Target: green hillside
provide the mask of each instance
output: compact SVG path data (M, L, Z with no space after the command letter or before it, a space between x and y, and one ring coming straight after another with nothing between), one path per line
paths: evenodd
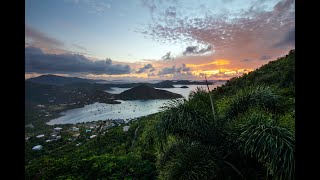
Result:
M39 144L43 140L32 137L26 143L26 179L295 179L295 50L291 50L289 54L265 65L254 71L237 78L231 79L224 85L213 90L210 94L213 101L213 107L211 103L209 93L202 89L192 92L188 100L173 100L171 104L164 108L163 112L143 117L129 123L130 128L127 132L123 132L123 124L109 129L103 133L99 133L96 138L90 139L82 128L80 138L70 142L66 131L66 137L52 143L45 144L42 151L31 151L32 146ZM71 126L64 125L65 130Z

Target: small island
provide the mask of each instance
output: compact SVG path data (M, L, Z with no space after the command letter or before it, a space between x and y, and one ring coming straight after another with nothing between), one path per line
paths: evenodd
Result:
M116 96L117 99L126 100L142 100L161 99L170 99L183 98L183 96L182 95L170 92L169 91L156 89L145 84L142 84L140 85L125 91L117 95Z
M179 88L190 88L187 86L182 86Z

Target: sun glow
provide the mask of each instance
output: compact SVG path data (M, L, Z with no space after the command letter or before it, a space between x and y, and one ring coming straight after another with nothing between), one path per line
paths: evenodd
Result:
M229 65L230 63L230 61L225 59L218 59L220 60L216 60L208 63L200 64L186 64L187 67L199 67L211 65L218 65L216 66Z
M214 70L198 70L192 71L192 74L196 76L201 77L205 75L206 76L219 75L236 76L243 75L241 74L247 73L253 70L251 69L218 69Z

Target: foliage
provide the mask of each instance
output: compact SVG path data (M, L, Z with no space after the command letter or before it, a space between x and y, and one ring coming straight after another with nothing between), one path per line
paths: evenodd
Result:
M233 78L224 85L212 91L217 116L213 118L208 92L202 89L198 89L190 95L188 100L174 101L166 107L164 112L159 114L153 122L153 127L149 127L149 131L145 131L144 137L145 143L153 147L157 153L157 167L159 171L158 179L286 179L294 179L295 164L294 105L294 49L286 56L270 63L250 73L238 78Z
M139 126L138 135L142 132L148 119L153 117L152 116L140 118L141 119L130 123L130 127L128 132L123 132L122 126L109 129L107 133L98 135L95 139L70 141L68 141L66 137L58 141L51 142L45 145L42 151L32 151L31 148L32 148L31 144L37 144L40 140L36 138L33 138L26 142L26 150L28 153L29 161L26 160L26 179L33 179L37 177L43 179L155 179L157 173L155 163L155 156L151 151L142 149L142 145L132 146L135 131ZM80 142L84 143L82 145L78 146L75 145Z

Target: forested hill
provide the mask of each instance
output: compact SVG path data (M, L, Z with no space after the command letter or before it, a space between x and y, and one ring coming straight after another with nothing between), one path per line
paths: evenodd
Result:
M64 85L76 83L94 83L100 80L84 79L76 77L68 77L53 75L42 75L37 77L28 79L25 81L36 83L42 84L55 85Z
M143 85L140 85L125 91L116 96L118 98L124 100L141 100L160 99L169 99L182 98L182 95L178 94L168 91L164 90L156 89L145 84L141 84Z
M278 58L277 60L271 61L267 64L266 64L255 70L241 76L233 78L228 81L221 87L217 88L217 93L227 94L231 94L244 87L255 84L264 84L284 89L292 96L296 95L295 94L295 50L291 50L286 56Z

